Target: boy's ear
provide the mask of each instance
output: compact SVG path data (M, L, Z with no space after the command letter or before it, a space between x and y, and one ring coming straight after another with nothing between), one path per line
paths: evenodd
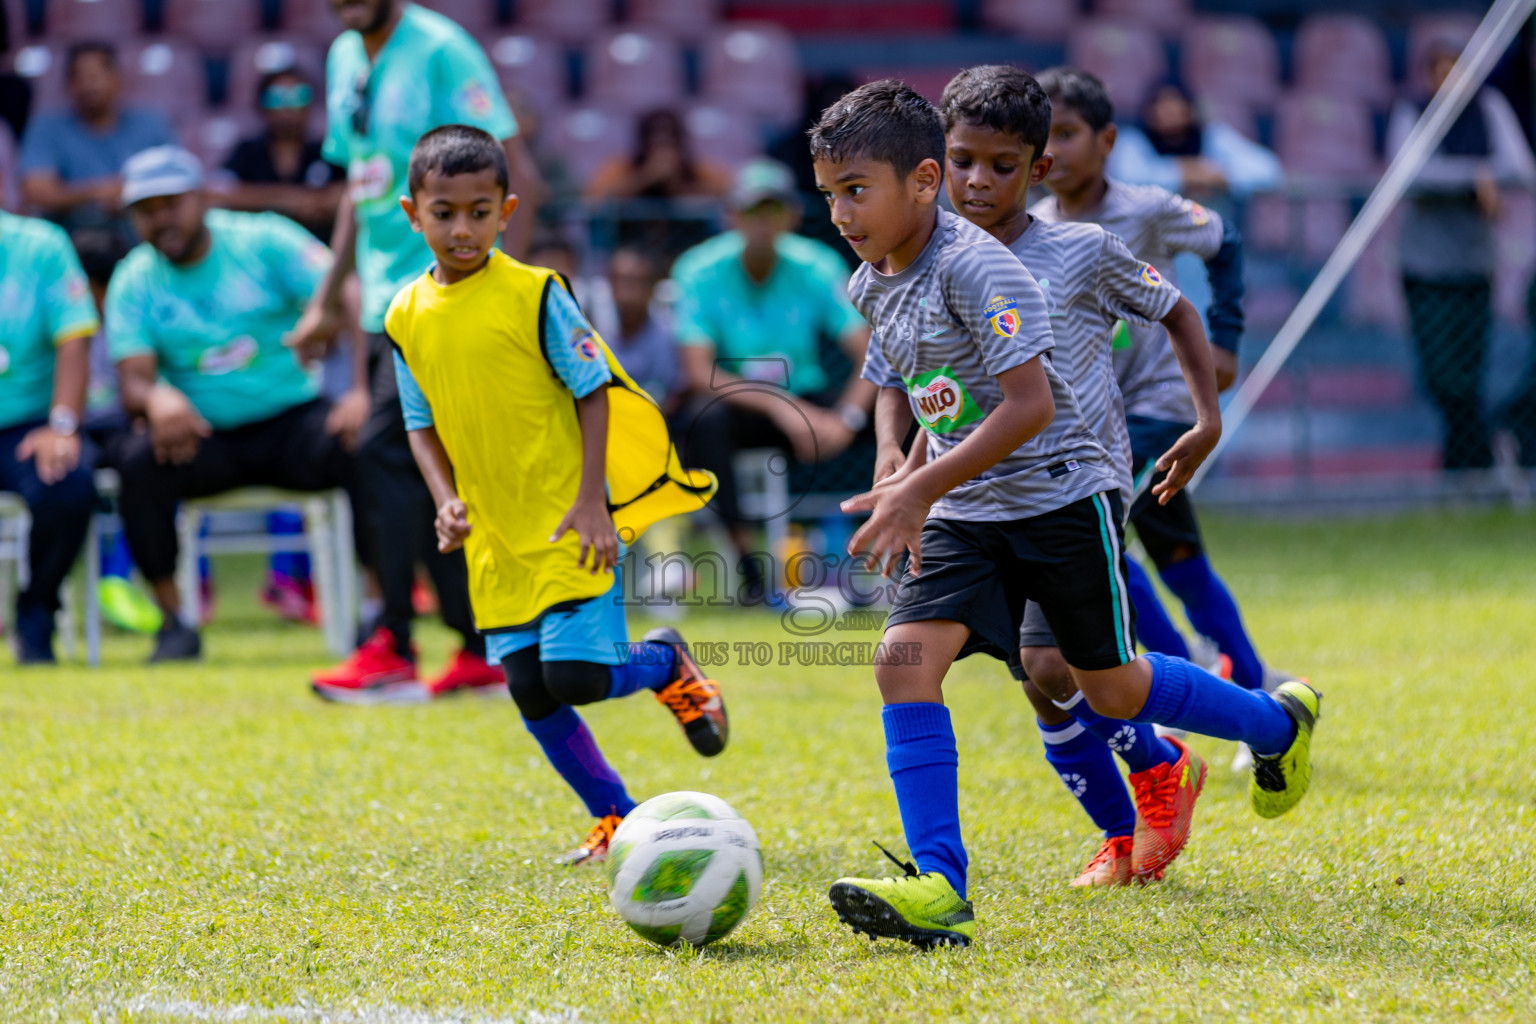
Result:
M919 201L925 204L935 202L942 186L943 176L942 169L938 162L932 158L926 158L919 163L912 173Z
M413 197L406 195L399 198L400 205L413 229L417 233L422 233L423 229Z
M519 196L508 194L503 203L499 215L499 219L498 230L504 230L508 223L519 202Z
M1031 166L1028 181L1029 186L1037 186L1043 183L1054 163L1053 155L1046 153L1037 158Z
M1118 132L1117 125L1113 121L1098 132L1100 148L1103 154L1107 156L1113 149L1117 140Z

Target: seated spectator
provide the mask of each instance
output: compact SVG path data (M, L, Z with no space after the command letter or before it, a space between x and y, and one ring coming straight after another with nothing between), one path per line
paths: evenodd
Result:
M85 539L95 495L89 454L82 452L80 431L89 373L89 346L98 324L87 281L67 236L57 225L0 212L0 490L21 494L32 515L29 549L30 582L17 598L15 626L16 659L20 665L54 663L52 644L60 588Z
M304 492L352 486L356 469L343 437L359 429L367 409L318 398L318 379L283 344L331 263L330 251L299 225L281 216L207 209L201 166L193 155L176 147L159 147L134 156L125 167L123 201L136 231L146 240L125 258L109 285L106 309L107 331L126 413L147 420L147 431L127 436L114 455L121 476L120 511L130 547L165 616L150 662L196 659L202 653L199 632L185 621L173 577L178 556L175 518L178 501L247 486L269 486Z
M658 273L654 259L640 249L620 248L610 257L608 278L616 322L603 336L630 376L648 392L666 414L672 414L682 396L681 373L672 330L657 317L654 302Z
M323 240L330 237L345 180L344 170L326 162L321 155L321 140L309 137L307 130L314 99L314 87L298 69L268 72L258 85L258 103L264 128L260 135L241 141L226 162L225 168L237 181L220 204L238 210L279 213L304 225Z
M69 228L108 224L119 230L126 228L119 215L122 166L129 157L144 149L174 142L170 124L157 111L120 106L121 79L114 47L104 42L84 42L73 45L66 56L66 86L70 99L70 110L40 113L31 120L22 141L19 163L24 201Z
M1107 167L1110 177L1130 183L1159 185L1169 190L1209 202L1229 196L1241 199L1253 192L1276 188L1283 179L1283 169L1276 155L1221 121L1200 122L1192 100L1182 87L1169 81L1154 89L1142 112L1141 125L1122 127Z
M730 176L724 169L694 156L684 120L673 110L657 110L643 116L637 126L635 151L629 156L613 158L598 168L584 190L586 198L597 200L646 198L715 197L724 195L730 187Z
M866 425L876 388L859 378L870 331L847 297L848 268L839 256L825 245L791 233L800 216L792 173L776 161L758 160L741 169L730 199L732 229L678 257L672 273L679 293L676 330L686 385L694 398L681 432L685 464L713 470L721 485L711 506L723 517L740 552L748 551L748 526L742 517L731 459L740 450L757 447L782 447L803 463L821 462L843 451ZM846 381L829 381L821 360L821 338L835 339L853 365Z

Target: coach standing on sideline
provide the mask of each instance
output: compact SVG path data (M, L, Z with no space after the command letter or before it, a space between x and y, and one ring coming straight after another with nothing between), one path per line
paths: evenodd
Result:
M416 561L424 559L435 584L444 621L464 637L464 647L441 676L426 685L434 696L474 687L504 685L502 674L486 665L484 640L473 629L463 553L438 554L433 531L435 508L411 456L394 376L391 345L383 332L384 314L396 291L432 266L432 253L400 209L410 152L418 137L434 127L458 122L483 129L504 142L514 192L524 200L503 241L510 255L521 256L535 215L529 201L537 194L537 173L485 53L463 29L442 15L399 0L329 0L346 29L332 45L327 62L326 103L328 126L323 152L327 160L348 167L348 186L332 242L337 261L294 333L291 342L311 356L331 341L342 326L341 286L355 265L362 287L362 327L368 334L368 371L373 404L360 455L361 481L384 609L376 630L349 660L313 679L318 695L349 700L416 678L415 654L411 643L412 589Z

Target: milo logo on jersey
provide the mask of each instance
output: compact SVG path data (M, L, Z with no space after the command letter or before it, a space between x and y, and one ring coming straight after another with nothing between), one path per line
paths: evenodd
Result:
M198 372L205 375L221 375L246 369L255 359L258 353L259 347L255 339L249 336L241 336L223 346L212 347L203 351L198 358L197 365Z
M946 433L982 418L984 414L950 367L944 366L906 380L912 402L924 426L933 433Z
M348 183L351 197L354 203L361 204L380 199L391 198L390 191L394 181L394 169L387 155L376 154L369 157L354 159L348 167Z

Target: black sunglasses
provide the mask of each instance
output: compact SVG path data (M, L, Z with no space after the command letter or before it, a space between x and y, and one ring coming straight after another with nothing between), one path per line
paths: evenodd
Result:
M351 115L351 126L354 133L360 136L368 135L371 109L371 98L369 86L371 76L365 73L358 78L355 84L356 105Z

